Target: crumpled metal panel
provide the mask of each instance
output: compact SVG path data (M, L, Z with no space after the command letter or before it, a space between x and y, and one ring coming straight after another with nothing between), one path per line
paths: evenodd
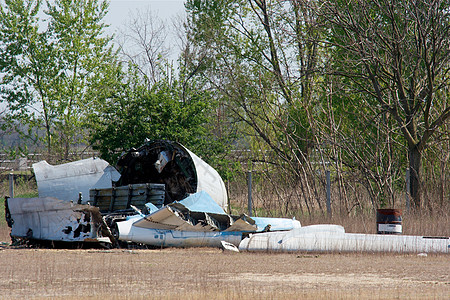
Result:
M240 219L235 220L225 231L232 232L230 231L250 232L256 232L258 228L257 227L253 219L245 215L242 215Z
M97 208L86 205L80 205L50 197L43 198L9 198L7 203L12 221L11 236L39 240L43 240L79 242L96 240L106 242L110 242L110 238L99 238L98 233L101 225L100 223L102 219L100 213Z
M233 231L246 232L260 232L266 230L278 231L289 230L301 227L301 223L294 219L280 218L250 217L244 214L240 216L231 216L225 213L222 208L205 192L203 191L191 195L183 200L178 202L173 202L154 212L143 217L135 222L133 226L144 228L172 230L195 231L225 231L229 232Z
M226 188L224 183L221 177L217 171L188 149L184 148L189 154L195 166L196 170L198 184L197 185L197 192L204 191L213 197L214 201L224 209L227 210L228 204L228 198Z
M85 203L89 201L89 190L95 188L111 188L113 181L119 180L120 174L107 162L99 158L90 158L82 160L54 166L49 164L45 161L43 161L33 164L33 167L38 187L38 193L41 198L48 197L54 197L61 200L78 202L79 194L81 191L83 199L81 203Z
M204 191L208 193L220 207L226 210L228 200L225 185L217 171L196 155L180 144L176 142L165 140L157 140L153 141L148 141L143 145L137 148L132 148L126 153L119 158L116 166L122 176L118 185L124 185L151 182L165 183L166 187L166 191L165 204L167 204L184 199L186 194Z
M132 224L137 220L133 219L117 223L118 231L121 233L119 239L125 241L130 241L149 245L157 247L221 247L221 241L225 241L237 246L238 246L242 238L242 232L207 231L192 231L170 230L166 230L138 227Z
M289 230L301 227L300 222L292 219L272 218L253 218L245 215L237 216L231 216L225 213L206 192L199 192L179 202L172 203L146 216L134 216L125 221L117 223L119 240L136 242L156 246L172 246L176 247L205 246L222 247L221 240L231 243L237 246L241 240L244 233L263 231L273 228L277 230Z
M166 229L168 230L180 228L186 228L188 224L190 228L194 226L188 223L177 211L168 206L166 206L157 211L143 218L135 223L134 226L143 228L162 229Z
M150 214L135 222L133 226L144 228L172 230L189 231L239 231L254 232L258 230L253 219L245 215L235 219L224 212L222 208L204 191L202 191L191 195L184 199L178 202L174 202L165 206L157 211ZM279 219L269 219L274 222L279 222ZM264 223L262 219L260 222Z

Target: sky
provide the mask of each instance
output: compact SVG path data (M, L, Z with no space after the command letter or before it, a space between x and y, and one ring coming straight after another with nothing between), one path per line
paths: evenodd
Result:
M104 19L105 23L110 24L111 26L110 30L115 31L125 24L130 17L130 14L134 14L138 11L144 11L148 9L153 13L154 13L161 19L171 22L171 18L184 13L184 0L168 0L164 1L156 0L142 0L138 1L116 0L110 0L109 12Z
M108 12L103 21L111 26L106 31L107 34L114 34L119 40L122 33L126 33L126 23L132 19L132 16L138 13L146 13L147 11L152 15L156 16L167 25L168 30L173 34L169 35L166 41L166 46L169 50L168 57L169 61L176 61L179 54L175 47L171 47L175 38L174 32L170 30L173 19L180 16L185 17L184 0L167 0L163 1L157 0L141 0L137 1L121 0L110 0ZM132 48L130 52L135 52ZM130 47L129 45L125 45L126 47Z
M185 0L167 0L163 1L159 0L109 0L109 4L108 13L102 21L110 26L106 30L107 35L114 34L117 36L122 32L126 31L126 23L132 19L132 16L138 13L146 13L148 10L152 15L156 15L159 19L165 22L169 27L172 23L172 19L178 16L186 16L184 6ZM41 30L45 30L46 28L45 22L41 22ZM46 17L41 10L40 16L43 21ZM42 6L45 7L45 1Z
M122 0L109 0L110 6L107 14L104 19L105 23L110 25L107 32L109 34L115 33L116 34L124 30L126 22L130 19L131 15L140 12L145 12L146 10L150 10L152 14L156 15L161 19L165 21L168 25L172 24L171 19L179 15L185 16L184 4L185 0L167 0L163 1L159 0L140 0L136 1ZM171 53L172 56L168 58L176 61L177 53ZM4 108L4 103L0 103L0 110ZM0 4L4 4L2 0L0 0Z

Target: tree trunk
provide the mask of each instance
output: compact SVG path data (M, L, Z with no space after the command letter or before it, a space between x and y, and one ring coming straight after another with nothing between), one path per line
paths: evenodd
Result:
M420 192L420 175L421 157L421 153L416 145L409 148L408 151L409 162L410 172L410 190L412 201L413 199L414 208L419 209L421 205Z

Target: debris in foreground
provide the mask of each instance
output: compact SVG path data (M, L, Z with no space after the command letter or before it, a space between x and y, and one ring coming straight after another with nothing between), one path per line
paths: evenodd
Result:
M218 247L228 251L279 251L283 252L308 251L321 252L328 251L444 253L450 253L450 241L448 237L433 237L390 235L377 235L346 233L343 227L336 225L314 225L302 227L296 219L252 217L246 215L234 216L226 213L228 199L223 181L214 169L179 143L161 140L147 142L139 148L132 148L119 159L116 169L101 159L95 158L53 166L44 161L33 165L37 181L39 198L5 198L5 215L13 239L74 243L78 242L114 246L146 245L154 247Z
M73 242L98 243L105 243L109 244L115 241L113 236L101 215L99 209L90 205L76 204L51 197L43 198L11 198L7 199L5 208L7 212L6 217L11 229L11 237L15 239L39 240L50 241Z
M117 222L117 240L128 241L161 247L222 247L222 241L238 246L246 234L264 231L268 226L274 231L287 231L301 227L300 222L294 219L278 218L251 217L244 215L236 216L228 215L205 191L190 195L185 199L167 205L147 215L138 215L129 217L126 221Z
M252 234L248 237L243 239L239 246L239 251L263 251L286 252L304 251L323 252L386 252L409 253L450 253L450 239L447 237L432 237L384 234L364 234L346 233L343 227L336 225L312 225L294 229L288 232L276 232Z
M223 241L221 241L221 243L222 247L221 247L223 251L235 252L239 252L239 248L234 245L230 243Z

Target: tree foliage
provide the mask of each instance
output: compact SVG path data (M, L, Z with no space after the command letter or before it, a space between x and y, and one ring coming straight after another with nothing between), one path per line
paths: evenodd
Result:
M348 212L359 202L349 203L346 192L362 182L371 196L373 207L395 203L396 189L404 179L404 170L407 162L411 170L411 194L419 207L420 166L427 146L448 134L445 130L450 114L448 97L449 38L448 2L444 1L328 1L322 4L315 1L209 1L193 0L187 2L188 19L187 26L190 39L197 48L196 55L191 56L191 68L198 70L207 78L209 88L216 91L229 116L234 119L247 146L254 147L253 160L279 165L303 183L303 193L317 199L313 180L318 163L334 170L339 186L339 197L344 200ZM350 177L356 179L353 187L350 181Z
M201 48L193 64L197 66L202 65L203 75L208 78L211 88L218 90L230 115L241 123L248 136L260 141L258 149L264 148L276 152L285 162L302 161L291 150L292 146L304 155L307 153L311 138L309 130L309 120L311 112L311 87L317 79L314 75L318 65L317 38L320 32L315 27L314 15L309 15L302 9L303 1L298 1L287 4L275 1L187 1L186 7L189 13L188 33L194 44Z
M165 139L177 141L183 144L216 168L226 180L230 173L230 167L225 158L230 148L230 141L232 134L222 129L220 122L220 114L217 109L215 96L206 89L202 88L203 82L196 77L196 72L188 70L185 66L186 56L189 50L183 48L179 68L175 71L167 58L167 50L161 30L165 28L158 19L148 12L145 14L137 13L129 23L129 31L124 38L129 42L133 41L135 46L131 49L122 49L123 56L128 62L128 69L124 71L118 83L97 95L100 100L95 108L96 113L92 114L90 118L90 141L94 148L100 151L102 157L114 164L118 155L122 152L142 144L147 139Z
M100 102L102 106L95 109L99 112L91 116L92 131L91 138L94 148L100 150L102 156L114 164L118 155L132 147L138 146L144 143L145 139L164 139L173 140L194 148L204 150L205 140L209 136L205 125L208 121L207 113L212 107L207 94L196 93L186 102L181 101L180 81L171 81L167 78L159 81L149 89L139 76L138 72L130 66L130 73L135 75L125 79L117 88L106 95L105 101Z
M397 130L402 136L406 145L411 173L411 182L410 189L416 207L420 207L420 172L422 161L422 155L428 143L450 117L450 107L448 99L450 60L450 42L448 38L450 26L449 2L444 0L430 1L399 1L382 0L378 1L363 1L349 2L341 1L325 2L322 13L330 29L329 43L336 49L333 58L335 62L333 72L350 80L352 84L348 86L354 91L365 95L363 105L371 109L374 116L388 113L393 121L388 125L388 130Z
M48 2L45 9L41 1L31 0L8 0L0 7L0 53L1 93L2 101L8 105L10 124L26 124L30 132L24 132L29 138L40 138L44 140L49 154L55 153L67 158L69 152L75 144L85 141L85 137L82 131L85 119L95 99L96 90L105 86L118 69L110 37L104 34L105 25L102 20L107 12L108 5L106 1L82 0L84 1L62 0ZM45 135L39 137L39 129L44 129ZM40 19L40 11L45 15L46 19Z

